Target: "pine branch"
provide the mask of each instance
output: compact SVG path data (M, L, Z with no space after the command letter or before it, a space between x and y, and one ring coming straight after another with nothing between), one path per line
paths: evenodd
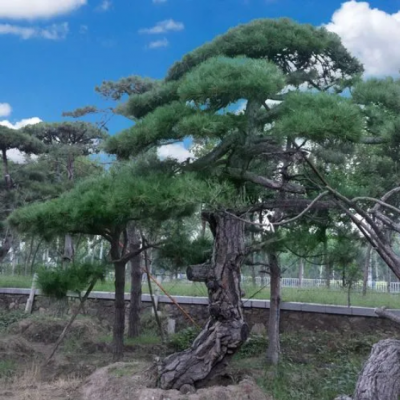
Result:
M274 223L272 224L275 226L285 225L286 224L291 223L299 219L300 218L312 208L320 199L329 194L329 191L325 191L316 197L301 213L296 216L292 218L287 220Z
M299 193L304 194L305 190L302 186L291 183L286 183L286 184L269 179L259 175L253 173L249 171L243 171L238 168L233 168L231 167L226 169L229 175L236 178L246 180L254 183L260 185L269 189L294 193Z

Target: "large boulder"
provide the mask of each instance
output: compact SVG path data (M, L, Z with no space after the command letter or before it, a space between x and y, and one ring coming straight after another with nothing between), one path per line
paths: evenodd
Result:
M151 382L152 377L145 365L139 362L131 363L125 363L119 362L97 370L88 378L81 389L83 400L107 400L111 399L116 400L273 400L265 395L252 379L248 378L244 379L236 385L222 386L216 386L199 389L193 393L184 394L176 390L165 390L147 387Z

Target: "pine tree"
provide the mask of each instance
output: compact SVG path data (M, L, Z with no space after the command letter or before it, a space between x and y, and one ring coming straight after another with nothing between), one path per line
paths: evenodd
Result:
M10 213L18 204L17 184L13 178L13 175L10 166L9 158L7 152L12 149L16 149L27 154L38 154L44 151L44 147L42 143L34 137L19 130L14 130L4 126L0 126L0 150L2 154L2 167L3 183L0 187L1 204L0 217L0 231L2 237L0 251L0 262L2 261L9 251L12 245L12 234L4 225L4 221Z
M9 218L9 225L21 232L27 232L49 239L58 235L70 234L100 235L110 243L110 261L114 264L115 278L115 317L113 333L114 359L120 359L123 354L123 340L125 321L125 301L124 297L125 281L125 267L127 262L153 244L143 246L139 249L130 249L128 245L127 232L130 221L145 223L152 220L163 221L169 218L180 218L193 212L198 200L204 192L204 185L196 181L190 175L176 176L166 172L175 165L169 163L153 170L146 171L136 164L116 166L101 176L90 178L79 183L70 191L63 194L58 198L44 203L38 203L16 210Z
M206 145L197 160L187 160L179 170L179 174L195 171L199 180L214 180L232 186L235 197L218 208L204 202L203 218L207 220L214 237L214 249L210 267L203 271L196 270L207 285L210 304L210 320L189 350L168 357L162 362L159 385L163 388L180 388L186 384L192 385L210 378L223 364L226 356L231 356L247 338L248 330L241 308L240 269L252 248L247 247L245 239L246 215L254 210L265 210L264 202L275 201L274 211L283 210L290 201L295 202L300 198L308 200L317 194L319 188L304 184L304 178L296 174L301 168L302 157L297 148L299 141L312 145L315 150L356 141L360 138L363 126L363 120L358 106L338 94L362 72L362 67L345 49L336 35L308 25L299 25L289 20L259 20L236 28L193 51L174 64L163 81L141 93L132 95L124 108L125 114L136 121L133 127L110 139L107 144L107 151L128 159L152 148L190 137L198 143ZM277 264L276 254L270 249L269 264ZM312 91L304 92L287 90L308 86ZM241 114L232 111L242 103L245 108ZM276 266L274 280L279 281L280 269ZM272 106L270 100L281 100L280 104ZM271 233L266 240L268 244L275 238ZM284 217L286 212L280 212L275 215ZM279 319L274 322L274 330L278 325Z
M74 184L76 172L76 164L80 157L98 153L101 140L105 139L107 135L103 130L92 124L85 122L76 121L72 122L50 123L41 123L27 126L24 130L44 143L47 147L47 151L49 155L54 161L56 174L58 182L64 183L66 188L71 188ZM73 261L75 251L72 238L68 233L64 239L64 250L63 261L67 263ZM66 174L66 179L64 179L64 170Z

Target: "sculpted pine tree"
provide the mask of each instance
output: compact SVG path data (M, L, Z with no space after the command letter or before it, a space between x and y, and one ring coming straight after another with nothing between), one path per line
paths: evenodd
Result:
M209 224L214 236L214 248L210 267L194 268L190 271L193 280L203 280L208 288L210 319L189 350L167 357L160 366L159 383L162 388L180 388L184 385L200 385L215 374L230 356L235 353L248 336L248 328L241 309L240 268L252 248L245 245L246 214L253 210L284 209L290 202L299 211L298 197L306 200L303 210L312 202L308 199L316 192L303 184L304 180L295 173L302 158L296 148L296 139L311 143L318 149L343 141L354 141L361 135L362 121L358 108L348 100L332 93L333 89L341 91L363 68L345 49L336 35L307 25L299 25L288 20L259 20L237 27L188 54L171 68L165 79L143 93L132 95L124 107L125 113L137 122L133 127L108 140L107 150L122 157L135 156L152 148L191 137L196 143L205 144L199 158L183 163L178 174L194 171L199 180L212 180L230 185L234 190L233 198L216 208L205 202L203 217ZM313 88L314 92L287 92L289 85L295 88L303 84ZM262 206L267 201L275 201L275 206ZM281 100L280 104L272 106L270 100ZM231 112L243 104L243 112ZM269 260L275 264L276 259L272 254ZM280 212L281 219L285 217L285 212ZM271 234L265 240L270 242ZM279 295L276 300L279 307Z

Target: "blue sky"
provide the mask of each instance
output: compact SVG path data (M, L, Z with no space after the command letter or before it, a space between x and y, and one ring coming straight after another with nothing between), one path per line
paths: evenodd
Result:
M368 75L396 74L400 69L400 38L400 0L351 1L321 0L74 0L0 0L0 46L3 55L0 64L0 120L7 124L14 124L23 119L36 118L46 121L60 121L62 112L86 105L105 105L93 89L104 80L115 80L134 73L162 79L171 64L189 51L234 26L259 18L291 17L299 22L317 25L326 24L341 36L346 46L366 64ZM114 133L130 125L129 121L119 118L110 123L110 132Z

